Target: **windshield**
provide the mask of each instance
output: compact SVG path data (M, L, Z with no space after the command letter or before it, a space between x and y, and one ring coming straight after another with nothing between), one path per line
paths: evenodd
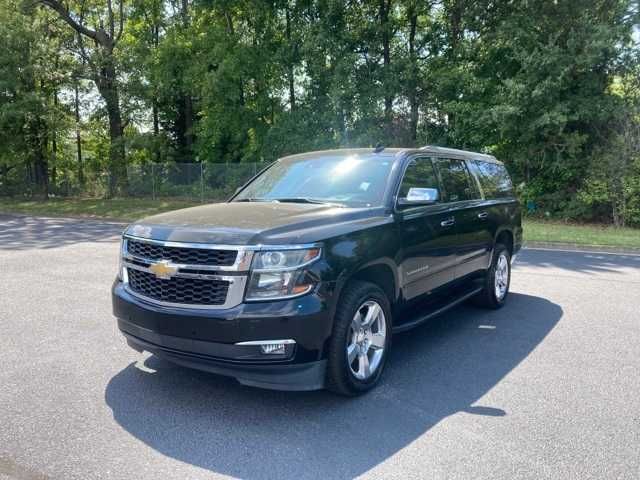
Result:
M370 207L382 205L387 180L394 160L392 156L376 154L338 154L332 155L307 156L300 158L292 158L280 160L260 175L235 197L233 201L276 201L310 203L334 203L349 206Z

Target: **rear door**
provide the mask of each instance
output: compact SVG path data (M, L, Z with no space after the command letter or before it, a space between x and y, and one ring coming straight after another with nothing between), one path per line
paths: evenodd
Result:
M506 168L501 162L479 159L475 159L468 162L472 172L478 180L483 194L484 200L480 212L484 218L482 223L487 235L494 239L499 229L506 226L519 226L519 211L514 188Z
M448 205L439 200L436 204L397 208L397 224L402 244L399 262L401 266L401 278L404 298L409 300L431 291L454 280L456 258L455 229ZM398 198L405 198L410 188L438 188L441 192L441 186L431 158L427 156L420 156L411 159L406 169L399 189Z
M492 237L487 228L487 220L488 216L478 183L471 174L466 161L460 158L437 158L436 164L441 179L446 201L449 206L451 215L455 222L454 230L456 237L455 241L456 253L455 278L461 278L478 270L486 268L491 251Z

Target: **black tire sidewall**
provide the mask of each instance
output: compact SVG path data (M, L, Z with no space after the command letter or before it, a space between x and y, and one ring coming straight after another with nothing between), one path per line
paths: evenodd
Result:
M342 394L353 395L364 392L370 389L379 381L385 366L391 344L392 324L391 310L388 298L381 289L372 283L358 281L350 284L345 292L341 297L334 321L334 328L330 346L328 372L329 380L329 388ZM373 375L369 379L363 380L357 379L353 374L348 364L346 349L351 322L358 308L370 300L374 301L380 305L384 312L386 330L383 357L380 364Z

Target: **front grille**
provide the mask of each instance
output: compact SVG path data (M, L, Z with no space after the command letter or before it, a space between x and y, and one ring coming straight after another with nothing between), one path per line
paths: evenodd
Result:
M151 260L169 260L175 263L195 265L218 266L232 266L237 258L237 251L233 250L225 250L192 248L172 247L128 239L127 241L127 250L129 254Z
M225 303L230 282L223 280L195 279L191 278L175 277L168 279L158 279L154 274L131 268L127 268L129 287L135 292L158 301L194 305L221 305Z

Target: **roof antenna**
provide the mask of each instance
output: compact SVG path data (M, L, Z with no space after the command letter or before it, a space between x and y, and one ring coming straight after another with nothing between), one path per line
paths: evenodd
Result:
M375 147L374 149L374 153L379 153L383 151L385 147L384 146L382 143L378 142Z

